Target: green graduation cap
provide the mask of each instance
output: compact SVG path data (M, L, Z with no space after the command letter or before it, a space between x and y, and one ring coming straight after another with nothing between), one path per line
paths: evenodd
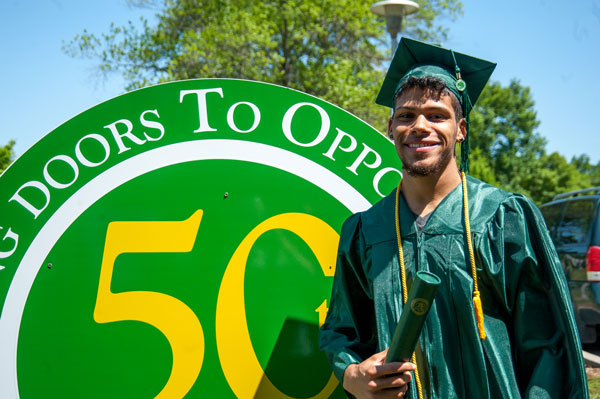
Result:
M497 64L434 45L406 38L402 38L395 53L375 103L393 108L396 93L410 76L422 77L427 76L437 77L443 80L449 90L455 94L461 104L468 128L470 110L477 100ZM461 146L461 170L468 172L469 133Z

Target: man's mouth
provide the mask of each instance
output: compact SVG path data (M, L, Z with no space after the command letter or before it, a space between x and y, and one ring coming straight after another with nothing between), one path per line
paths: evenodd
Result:
M428 151L434 148L440 144L438 143L430 142L432 143L413 143L405 144L405 146L414 151L421 152Z

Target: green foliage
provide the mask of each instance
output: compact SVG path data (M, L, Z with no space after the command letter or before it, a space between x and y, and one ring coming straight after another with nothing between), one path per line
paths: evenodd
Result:
M586 175L590 180L590 186L600 186L600 162L594 165L591 164L589 156L585 154L581 154L583 155L573 157L571 162L580 173Z
M481 148L475 148L470 151L470 169L469 174L475 177L492 185L499 186L497 179L491 164L491 159L483 155ZM460 153L457 151L458 155Z
M471 115L470 126L471 144L472 151L480 160L473 159L471 175L484 179L492 175L499 186L509 191L521 192L532 196L526 181L529 176L536 173L539 161L544 149L545 140L534 131L539 124L534 108L534 103L528 88L523 86L517 81L513 80L508 87L502 87L499 83L495 82L488 84L482 93Z
M14 155L13 148L15 141L11 140L7 145L0 147L0 174L10 165L13 160Z
M595 181L600 183L600 165L592 167L586 154L576 158L570 163L559 153L546 154L545 149L546 141L536 130L539 124L529 88L523 86L514 79L506 88L497 83L491 83L484 90L471 115L471 145L473 155L471 175L510 191L523 193L539 204L550 201L556 194L588 187Z
M369 12L370 3L360 0L276 0L262 1L238 0L214 0L199 2L195 0L165 0L159 7L156 26L151 26L143 19L140 32L131 23L127 26L111 26L108 32L98 36L85 31L63 47L67 54L91 58L100 61L99 67L104 73L121 72L128 83L128 90L158 82L202 77L223 77L258 80L277 84L307 92L336 104L384 131L388 110L373 104L384 74L388 46L384 19ZM452 20L463 12L460 0L419 0L420 12L405 18L405 34L432 42L446 39L447 30L436 21L441 17ZM129 0L130 5L141 7L154 6L158 1L144 0Z
M139 30L131 23L126 26L111 26L107 33L97 36L85 31L63 47L68 54L97 60L103 73L121 72L131 89L165 81L194 78L221 77L259 80L298 89L334 103L360 117L382 131L387 129L388 110L373 103L385 71L388 45L384 19L373 15L368 8L372 3L359 0L205 0L129 0L130 5L137 7L153 7L157 9L156 24L152 26L144 19ZM558 193L600 184L600 164L592 166L586 154L572 159L571 163L557 153L545 154L546 141L536 130L539 124L529 88L514 80L506 87L494 82L486 87L472 113L471 122L471 175L508 190L526 194L539 204L549 200ZM451 21L462 14L462 3L458 0L418 0L420 11L404 19L404 35L432 42L441 42L446 39L448 29L440 24L441 20Z
M522 183L527 189L533 199L539 203L549 202L557 194L580 189L591 186L589 176L580 173L574 165L569 163L564 157L556 152L549 155L543 154L538 161L539 167L523 179Z

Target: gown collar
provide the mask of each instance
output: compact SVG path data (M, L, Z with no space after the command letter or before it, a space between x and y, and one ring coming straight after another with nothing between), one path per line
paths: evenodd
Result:
M459 234L464 232L462 185L459 183L452 191L445 196L431 213L423 229L422 233L433 235L440 234ZM417 231L415 223L416 216L410 209L403 195L400 195L399 214L400 212L400 224L402 236L407 236L416 235ZM391 193L395 196L395 192ZM392 206L392 213L394 212Z

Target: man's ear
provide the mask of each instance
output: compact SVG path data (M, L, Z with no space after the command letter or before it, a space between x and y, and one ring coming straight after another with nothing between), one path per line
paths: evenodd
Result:
M467 135L466 122L465 118L461 118L458 124L457 140L458 142L462 142L465 140Z
M388 132L388 137L393 140L392 125L392 118L389 118L388 121L388 129L387 134Z

